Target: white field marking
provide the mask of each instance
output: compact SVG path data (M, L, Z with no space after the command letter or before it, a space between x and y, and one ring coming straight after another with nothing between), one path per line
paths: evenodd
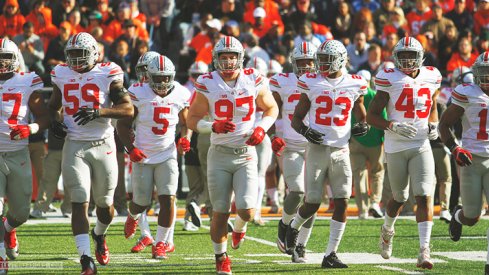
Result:
M451 251L449 252L432 252L431 255L434 255L446 257L450 259L468 261L470 261L485 262L487 253L486 251Z
M487 239L487 236L461 236L461 239ZM450 239L450 237L448 236L438 236L434 237L431 237L431 239ZM417 238L419 237L414 237Z
M378 265L374 267L376 267L387 270L394 271L406 274L424 274L423 272L413 271L405 270L400 268L389 266Z
M337 253L338 257L346 264L400 264L411 263L415 264L417 261L417 259L413 258L414 259L408 258L409 259L392 257L388 260L383 259L379 254L367 253ZM325 253L307 253L306 256L308 264L321 264ZM275 263L280 264L295 264L290 261L276 260ZM445 263L447 261L439 259L431 259L436 263Z

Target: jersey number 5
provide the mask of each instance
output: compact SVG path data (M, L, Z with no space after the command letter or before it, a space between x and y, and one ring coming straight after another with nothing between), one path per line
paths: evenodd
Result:
M65 113L68 115L73 115L79 110L80 104L80 100L78 96L70 93L72 91L76 91L80 90L80 83L71 83L69 84L65 84L63 90L63 95L66 102L72 104L74 107L65 107ZM100 90L96 84L92 83L85 83L81 88L81 99L86 103L92 103L91 108L96 109L100 108L99 96ZM81 105L82 106L86 105Z
M167 131L169 125L169 121L165 118L163 118L159 115L164 114L169 114L170 112L170 108L166 107L155 107L154 109L153 118L154 122L162 125L162 128L154 127L152 127L152 132L156 135L164 135Z

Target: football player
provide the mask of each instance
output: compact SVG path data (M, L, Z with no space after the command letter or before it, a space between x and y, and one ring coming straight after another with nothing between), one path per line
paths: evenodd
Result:
M487 122L489 117L488 113L489 99L489 52L483 52L476 60L472 67L475 83L464 83L456 87L451 94L451 104L443 114L440 121L440 132L442 141L450 150L460 170L460 189L463 207L459 205L454 208L449 227L450 238L454 241L458 241L462 233L462 225L473 226L479 221L483 204L483 194L489 200L489 126ZM459 144L450 129L461 118L463 128L461 144ZM489 250L485 267L485 275L489 274Z
M347 61L347 51L343 44L336 40L330 40L325 42L317 49L315 58L317 73L307 73L302 75L297 82L297 87L301 94L292 118L292 127L309 141L305 154L305 201L287 228L285 245L288 252L292 252L295 248L299 232L303 224L311 218L317 211L321 203L325 179L329 179L335 206L330 226L330 233L328 245L322 264L322 268L348 268L336 255L337 250L346 226L346 218L347 202L351 195L352 183L352 174L349 156L348 142L350 135L361 136L367 134L368 126L365 121L366 113L363 103L363 96L367 90L366 80L356 75L345 74L343 71ZM350 116L353 111L358 123L351 127ZM304 120L309 111L308 125L304 124Z
M266 185L265 178L266 171L271 161L272 153L271 146L271 142L269 136L265 135L263 141L255 147L256 149L258 160L258 190L257 203L255 207L255 213L253 221L254 224L260 226L264 226L265 224L261 217L261 210L263 201L263 197L265 190ZM267 63L262 59L258 57L254 57L250 59L246 65L246 68L253 68L257 70L262 76L266 77L268 74L268 68ZM255 111L255 125L259 125L263 116L263 112L260 110ZM266 85L268 85L268 78L264 79Z
M152 247L152 257L156 259L167 259L167 252L174 251L173 240L169 238L175 219L175 196L178 186L179 171L178 173L177 150L181 153L190 151L190 132L185 125L190 97L190 92L174 80L175 74L175 68L171 60L164 56L158 55L150 60L147 67L148 83L136 83L129 88L129 92L134 105L135 117L118 120L117 129L122 141L130 154L130 158L133 163L132 179L133 191L133 198L129 206L129 214L126 220L124 230L126 238L132 238L135 233L140 214L150 206L154 187L155 185L161 207L158 217L158 223L156 239ZM181 132L182 136L175 145L176 126L179 122L181 123ZM131 140L133 123L135 128L135 140Z
M381 227L380 244L381 256L386 259L391 258L395 222L409 195L409 182L411 183L417 206L416 217L418 228L420 246L417 267L430 269L434 266L430 258L430 237L433 224L432 220L433 208L431 203L435 172L433 155L429 141L437 139L438 133L437 129L438 119L436 104L436 97L441 81L441 75L437 68L422 65L424 53L422 45L414 37L404 37L396 45L393 51L393 57L396 68L386 69L377 73L375 81L377 93L370 105L367 118L369 124L379 129L385 130L385 140L384 145L388 170L388 175L393 197L387 203L384 223ZM383 108L386 108L388 120L381 116Z
M287 227L294 216L304 197L304 165L305 161L304 156L307 144L307 139L295 131L291 125L291 120L296 106L299 101L301 95L297 88L297 84L298 78L307 73L316 73L314 59L317 48L312 44L308 42L303 42L294 48L290 57L293 69L293 73L279 73L273 76L270 80L270 87L280 111L281 109L283 139L276 135L272 140L272 147L274 152L278 155L282 154L284 180L287 185L289 192L284 201L284 207L282 213L282 218L278 224L278 231L277 246L281 252L285 253L285 240ZM298 243L292 253L292 261L301 263L306 262L305 253L305 247L310 236L315 215L302 226L298 238ZM304 123L308 125L308 116L306 115Z
M131 248L131 252L136 253L143 251L146 247L151 245L154 243L154 239L151 233L147 216L147 212L143 211L140 216L138 225L141 232L141 236L138 240L136 244ZM136 73L137 78L139 83L147 83L149 78L148 79L147 68L150 60L159 56L158 52L149 51L140 56L135 67ZM132 182L129 181L128 191L130 200L132 200L133 192L132 186Z
M91 189L97 209L97 221L95 226L91 231L91 235L96 245L95 254L97 261L102 265L108 265L110 258L105 236L114 214L113 201L114 193L118 178L114 130L111 124L111 118L125 118L133 116L133 108L129 95L123 85L123 70L114 63L96 63L99 54L97 42L90 34L82 32L71 37L66 44L65 53L67 64L61 64L56 66L51 73L51 80L53 84L53 91L49 104L52 122L53 133L60 138L66 136L63 152L62 173L63 181L71 193L72 205L72 229L77 249L81 258L82 274L91 274L96 273L96 267L90 254L89 223L87 215ZM62 110L64 116L59 115Z
M28 137L32 134L42 131L49 126L49 116L41 95L37 91L43 88L43 82L37 74L19 72L19 62L20 51L13 41L6 39L0 39L0 92L2 103L0 127L0 154L0 214L4 211L5 196L8 198L8 210L0 228L0 272L6 273L8 268L7 257L11 260L15 259L19 255L18 248L19 244L16 235L16 228L26 222L29 216L30 204L32 189L32 181L31 164L28 146ZM31 112L37 120L29 124L29 116Z
M257 182L257 156L255 146L261 143L265 137L268 129L273 125L278 113L278 109L273 97L264 81L264 77L253 68L243 69L243 62L244 50L241 44L236 38L227 36L220 39L213 48L213 61L216 71L200 76L195 83L197 92L189 111L188 127L200 133L211 133L211 144L208 154L208 183L209 193L213 209L213 217L211 223L211 238L213 243L216 262L216 269L218 274L231 274L231 262L227 254L227 225L231 202L231 193L235 193L237 213L235 227L232 233L232 248L237 250L244 240L248 221L253 219L258 189ZM255 125L255 113L257 108L263 109L263 118L259 124ZM213 122L203 119L206 114L210 115Z

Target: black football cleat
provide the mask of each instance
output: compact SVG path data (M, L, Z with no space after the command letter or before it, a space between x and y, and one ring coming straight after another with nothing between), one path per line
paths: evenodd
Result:
M321 266L323 268L348 268L348 266L341 261L337 256L335 252L331 252L330 255L324 257Z
M88 275L97 274L97 269L95 264L92 258L86 255L82 255L80 262L82 266L82 270L81 275Z
M455 220L455 213L460 209L462 209L462 206L458 205L456 205L452 213L452 217L450 221L449 228L449 235L453 242L454 241L459 241L462 233L462 224L461 224Z
M278 224L278 228L277 245L278 249L283 253L286 253L285 246L286 233L287 229L287 225L284 224L282 220L280 220Z
M290 224L287 227L286 232L285 245L285 249L287 254L292 255L293 252L296 246L299 230L296 229L291 227L292 221L294 220L292 220Z

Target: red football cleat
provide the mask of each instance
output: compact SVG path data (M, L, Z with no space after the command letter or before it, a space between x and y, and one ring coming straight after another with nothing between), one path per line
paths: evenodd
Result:
M166 259L168 258L166 252L166 243L164 242L159 242L152 246L152 257L155 259Z
M233 231L232 234L232 248L234 249L238 249L240 245L244 242L245 232L240 233Z
M82 267L81 275L88 275L97 274L97 269L94 263L92 258L86 255L83 255L80 260Z
M137 219L133 219L129 214L126 219L126 221L124 227L125 238L128 239L130 239L134 237L137 228L138 222L138 220Z
M16 229L13 229L10 233L5 230L4 241L5 243L6 253L9 259L13 260L17 258L19 254L18 249L18 243L16 235ZM3 217L2 221L6 221L6 217Z
M96 235L94 231L94 229L92 229L91 234L93 239L95 243L95 253L97 261L102 265L106 265L109 263L110 259L110 255L108 247L106 243L106 240L105 235Z
M131 252L136 253L143 251L146 247L151 245L154 241L152 237L148 236L145 236L140 238L134 247L132 247Z
M175 251L175 245L172 243L166 243L165 250L167 253L171 253Z
M220 259L216 259L216 270L217 274L229 275L232 274L231 265L231 261L227 254L224 254Z

